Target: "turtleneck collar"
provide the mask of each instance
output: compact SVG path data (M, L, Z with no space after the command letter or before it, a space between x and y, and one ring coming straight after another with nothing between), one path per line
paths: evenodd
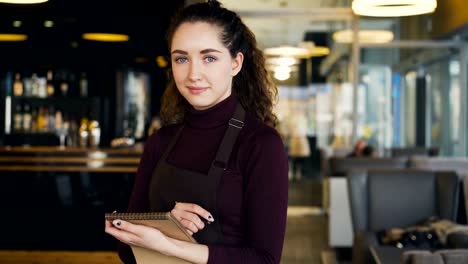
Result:
M189 114L188 119L188 125L195 128L210 128L219 126L227 123L232 116L236 107L238 101L236 96L232 93L231 95L211 108L203 110L198 110L192 109Z

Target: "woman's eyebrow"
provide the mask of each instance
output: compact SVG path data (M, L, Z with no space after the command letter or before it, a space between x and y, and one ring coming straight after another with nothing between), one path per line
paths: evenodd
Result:
M216 52L221 53L221 51L214 49L210 49L212 48L208 49L205 49L200 52L202 54L204 54L212 52Z
M188 52L181 50L175 50L170 53L172 54L180 54L187 55L188 53Z
M221 53L221 51L215 49L209 48L210 49L205 49L200 51L201 54L204 54L214 52ZM188 55L188 52L187 51L179 50L178 49L173 51L172 50L171 54L179 54Z

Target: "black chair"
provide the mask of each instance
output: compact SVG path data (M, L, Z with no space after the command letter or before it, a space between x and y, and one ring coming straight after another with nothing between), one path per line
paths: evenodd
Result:
M448 249L450 250L444 249L446 250L437 250L433 252L429 251L410 250L401 254L400 263L403 264L455 264L463 264L468 263L468 249Z
M468 224L468 158L464 157L445 157L441 156L437 157L432 157L412 156L409 161L409 168L421 170L440 171L454 171L458 174L461 179L461 183L464 188L460 188L460 200L458 218L457 222L464 224Z
M391 158L381 157L333 157L329 159L329 176L346 176L347 173L352 170L358 170L381 169L406 169L408 166L408 158L406 157Z
M405 157L409 158L413 156L438 156L440 150L436 147L424 148L426 147L403 147L399 148L395 147L396 148L392 148L389 150L391 158L392 157Z
M457 216L459 182L459 177L453 172L438 172L414 170L370 170L366 171L352 171L348 176L348 186L354 235L353 252L353 264L372 263L369 251L369 246L378 246L377 232L383 230L396 227L403 228L411 226L432 216L455 221Z
M403 157L399 158L371 157L331 157L328 161L328 171L324 178L323 189L323 205L328 214L329 242L329 246L336 247L346 247L351 246L353 231L351 227L351 218L348 213L349 207L347 195L340 192L333 191L337 185L338 178L342 178L346 176L349 171L356 170L381 169L406 169L408 164L408 159ZM335 207L330 203L334 201Z

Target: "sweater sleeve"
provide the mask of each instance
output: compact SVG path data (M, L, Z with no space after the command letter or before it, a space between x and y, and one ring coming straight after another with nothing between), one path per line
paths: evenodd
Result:
M148 188L151 177L158 158L157 157L157 146L159 141L158 132L156 132L149 137L145 143L144 148L137 171L128 207L128 212L143 212L149 210L148 192L149 192ZM125 264L136 263L134 256L131 249L127 244L118 241L118 253L120 258Z
M265 129L257 135L252 143L244 144L248 151L240 149L240 153L247 152L244 157L240 157L241 169L246 181L244 187L244 196L246 232L246 239L245 246L237 247L214 245L209 245L209 264L216 263L280 263L285 234L288 199L288 164L287 157L283 143L279 135L273 129Z

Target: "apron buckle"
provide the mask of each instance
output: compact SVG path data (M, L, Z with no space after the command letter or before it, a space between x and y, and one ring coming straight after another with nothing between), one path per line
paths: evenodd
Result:
M240 129L244 126L244 122L240 120L233 118L232 117L229 121L229 125L237 128Z

